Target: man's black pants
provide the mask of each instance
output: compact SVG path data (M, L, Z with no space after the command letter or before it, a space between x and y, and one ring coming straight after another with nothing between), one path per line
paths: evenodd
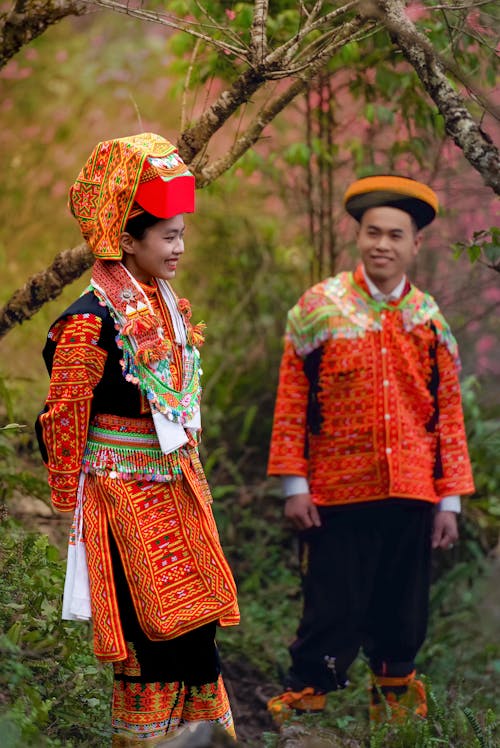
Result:
M332 691L345 685L348 669L362 648L369 659L372 670L377 675L400 677L407 675L414 669L414 660L425 638L427 628L433 507L429 503L399 499L373 502L350 508L319 508L323 526L300 533L300 557L304 602L304 609L296 639L290 648L292 664L285 685L295 691L310 685L321 691Z

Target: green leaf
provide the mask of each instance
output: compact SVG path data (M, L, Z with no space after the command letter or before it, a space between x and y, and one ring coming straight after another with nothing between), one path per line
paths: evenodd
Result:
M343 63L347 65L351 65L357 62L360 58L360 50L359 45L355 40L344 45L340 50L339 55Z
M486 257L492 264L496 264L500 259L500 245L491 243L484 246L484 253Z
M299 141L290 145L283 154L285 161L291 165L295 165L306 166L310 160L311 152L307 144Z
M13 643L18 644L20 640L22 631L22 626L20 622L15 622L9 629L6 633L7 638Z
M373 104L368 102L365 106L364 110L364 114L367 120L370 124L373 124L375 117L375 108Z
M390 109L381 105L377 105L375 108L376 114L378 121L382 124L392 124L394 121L394 112Z
M476 262L480 257L481 255L481 248L479 245L473 244L468 247L467 250L468 255L471 262L472 263Z

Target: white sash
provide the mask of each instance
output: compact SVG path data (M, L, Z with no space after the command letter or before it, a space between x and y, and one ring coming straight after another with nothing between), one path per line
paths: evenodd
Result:
M90 593L87 560L85 542L83 536L83 506L85 475L82 471L80 475L77 497L77 502L68 544L67 565L63 597L62 620L73 620L86 621L91 619Z

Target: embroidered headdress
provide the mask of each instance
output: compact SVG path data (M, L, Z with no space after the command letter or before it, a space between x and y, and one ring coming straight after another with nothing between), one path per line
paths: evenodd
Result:
M348 213L358 221L360 221L364 212L369 208L385 206L397 208L411 214L419 230L432 222L436 215L439 205L437 196L431 188L424 184L412 179L399 176L381 175L359 179L348 188L344 196L344 205Z
M175 146L161 136L151 133L137 135L101 142L96 146L70 190L69 199L70 209L78 222L83 236L97 258L109 260L120 260L122 256L119 238L125 227L134 203L158 218L167 219L182 213L194 212L195 179L180 157Z

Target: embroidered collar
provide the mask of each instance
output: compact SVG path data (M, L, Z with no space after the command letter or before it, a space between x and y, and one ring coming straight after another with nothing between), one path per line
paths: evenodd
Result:
M125 378L138 386L148 399L153 413L158 412L164 414L168 420L181 425L187 425L198 412L201 395L200 377L201 373L199 352L195 343L203 343L202 322L193 329L189 322L191 312L188 300L178 300L168 283L158 280L158 289L171 315L177 343L183 346L183 367L182 386L180 390L173 389L170 369L171 341L165 338L161 322L155 314L149 296L120 261L104 262L98 259L94 265L91 287L102 303L108 307L117 327L117 344L123 351L122 367Z

